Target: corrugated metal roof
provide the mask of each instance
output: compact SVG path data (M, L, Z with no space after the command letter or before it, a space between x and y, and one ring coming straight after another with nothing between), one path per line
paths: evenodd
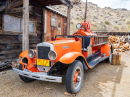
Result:
M48 6L46 6L46 8L62 16L66 17L68 16L60 12L55 10L52 8Z

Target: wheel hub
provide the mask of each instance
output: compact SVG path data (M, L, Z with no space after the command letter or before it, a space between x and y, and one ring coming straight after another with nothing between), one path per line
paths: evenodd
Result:
M81 68L79 67L77 68L76 68L74 76L74 81L73 79L74 83L74 86L77 87L79 86L81 79Z

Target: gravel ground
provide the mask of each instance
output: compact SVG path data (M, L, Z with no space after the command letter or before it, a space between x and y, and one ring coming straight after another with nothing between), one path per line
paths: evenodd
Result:
M130 97L130 52L126 52L128 53L122 53L122 60L121 65L111 65L107 63L101 63L99 64L91 70L86 71L85 73L84 82L81 91L75 96L80 97ZM13 70L8 70L0 72L0 97L24 97L22 96L29 97L69 97L65 95L64 92L66 92L65 83L64 81L62 84L46 82L36 80L36 81L30 83L26 83L20 80L19 76L16 74L11 71Z

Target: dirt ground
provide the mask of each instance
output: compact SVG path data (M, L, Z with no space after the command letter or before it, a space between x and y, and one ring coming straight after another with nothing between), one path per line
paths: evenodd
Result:
M130 97L130 52L125 52L127 53L122 53L122 60L121 65L111 65L108 63L100 63L95 67L91 70L89 70L85 72L84 81L81 91L75 96L80 97ZM65 91L66 93L65 82L61 84L55 83L45 82L36 80L36 81L30 83L26 83L20 80L19 76L16 74L11 71L13 70L7 70L0 72L0 97L24 97L22 96L29 97L69 97L65 95L64 94Z

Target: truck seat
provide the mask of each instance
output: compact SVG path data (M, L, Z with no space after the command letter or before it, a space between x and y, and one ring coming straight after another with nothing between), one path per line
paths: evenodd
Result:
M84 51L87 51L87 47L91 44L90 43L91 36L84 36ZM82 41L82 52L83 50L83 39Z

